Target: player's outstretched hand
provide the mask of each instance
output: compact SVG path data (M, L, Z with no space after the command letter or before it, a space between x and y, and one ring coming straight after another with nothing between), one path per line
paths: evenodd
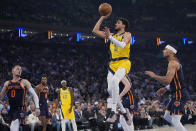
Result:
M109 14L105 16L100 16L104 19L107 19L111 14L110 12Z
M35 112L37 117L40 115L40 109L36 108Z
M145 74L151 77L152 79L155 75L155 73L151 71L145 71Z
M156 92L158 96L162 96L167 90L166 88L161 88Z

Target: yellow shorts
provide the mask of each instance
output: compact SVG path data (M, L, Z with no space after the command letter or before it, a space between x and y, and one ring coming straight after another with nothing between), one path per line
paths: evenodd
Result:
M125 68L126 70L126 76L128 74L131 68L131 61L127 59L123 60L115 61L112 61L110 62L109 67L114 73L119 69L121 68Z
M72 109L71 113L69 113L69 108L66 107L65 109L62 105L61 109L62 113L64 119L66 119L70 120L75 118L74 110L74 106Z

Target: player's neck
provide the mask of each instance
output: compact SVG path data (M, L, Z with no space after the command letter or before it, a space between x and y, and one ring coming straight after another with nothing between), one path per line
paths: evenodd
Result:
M176 60L175 56L168 56L167 60L168 58L168 61Z
M13 76L13 79L11 80L16 81L21 78L18 76Z
M45 86L47 84L41 83L41 85Z
M125 30L123 29L121 29L117 31L117 35L119 35L125 32Z
M66 87L62 87L63 90L66 90L68 88Z

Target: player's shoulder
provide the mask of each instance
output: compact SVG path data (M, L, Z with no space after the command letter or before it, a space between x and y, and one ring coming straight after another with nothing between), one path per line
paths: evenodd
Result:
M4 84L4 86L8 86L11 80L7 80Z
M171 60L170 62L169 60L169 65L174 65L172 66L176 65L179 65L179 62L176 60Z
M125 32L125 35L130 36L131 36L131 33L129 32Z

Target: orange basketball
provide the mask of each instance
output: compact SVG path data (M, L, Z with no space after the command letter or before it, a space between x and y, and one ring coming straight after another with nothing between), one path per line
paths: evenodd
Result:
M112 12L112 8L110 4L106 3L102 3L99 7L99 12L101 16L105 16L111 13Z

